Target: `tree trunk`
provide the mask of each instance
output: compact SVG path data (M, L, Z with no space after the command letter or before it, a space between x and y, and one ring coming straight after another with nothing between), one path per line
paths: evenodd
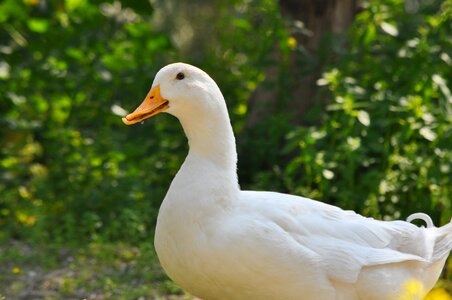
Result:
M344 33L352 22L357 10L357 0L280 0L279 4L282 16L300 29L292 34L303 51L292 51L290 55L286 74L289 84L284 86L290 91L281 91L277 88L269 89L268 86L276 86L285 79L278 78L280 74L277 65L266 69L266 81L254 91L249 100L247 127L252 127L261 120L266 118L270 112L274 111L283 94L289 98L287 106L294 118L292 122L296 124L306 123L305 114L319 101L316 96L317 90L316 81L321 76L324 60L332 54L332 50L321 48L329 45L322 42L333 35ZM278 47L276 46L272 57L276 60L280 59L281 55Z

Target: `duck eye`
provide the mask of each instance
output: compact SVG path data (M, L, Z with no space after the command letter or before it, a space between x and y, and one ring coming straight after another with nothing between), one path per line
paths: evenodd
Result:
M176 79L181 80L183 80L185 77L184 73L180 72L176 75Z

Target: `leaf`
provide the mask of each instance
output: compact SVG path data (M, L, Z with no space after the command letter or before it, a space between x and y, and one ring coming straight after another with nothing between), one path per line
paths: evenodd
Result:
M447 82L443 77L438 74L434 74L432 77L433 82L439 87L441 91L444 95L450 104L451 102L452 104L452 95L450 90L448 87Z
M324 169L322 172L323 177L328 180L330 180L334 178L334 172L328 169Z
M237 19L233 19L232 23L234 27L242 29L248 31L252 29L252 27L250 23L246 20L245 19L235 18Z
M351 151L354 151L358 149L361 145L361 139L358 137L347 137L346 141L349 146Z
M126 110L120 106L116 104L113 104L111 107L111 109L112 113L118 116L123 117L129 113Z
M84 6L86 4L86 0L66 0L65 2L67 10L70 12L74 11L75 10L80 7Z
M397 37L399 33L397 28L393 25L386 22L384 22L380 25L382 29L382 30L388 34L395 37L396 35Z
M419 132L424 138L430 141L431 141L435 140L437 136L435 132L434 132L428 127L422 127Z
M369 126L370 124L370 118L369 114L365 111L364 110L360 110L358 113L358 119L361 124L365 126Z
M320 86L324 86L329 84L328 80L327 80L324 78L319 78L316 82L317 85Z
M364 35L363 44L367 45L371 43L375 38L376 36L376 32L375 25L371 24L370 23L368 27L366 30Z
M10 76L10 66L7 62L1 61L0 62L0 79L8 79Z
M47 20L43 19L34 18L28 20L27 24L30 30L39 33L44 33L48 30L49 24Z

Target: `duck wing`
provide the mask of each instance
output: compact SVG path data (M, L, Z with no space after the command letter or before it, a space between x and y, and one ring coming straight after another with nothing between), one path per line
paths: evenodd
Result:
M315 254L317 261L327 274L329 278L344 282L356 282L362 268L368 266L409 261L429 262L434 256L434 246L435 234L428 228L419 227L404 221L380 221L362 216L352 211L346 211L334 206L306 198L279 193L246 191L243 195L247 203L251 203L253 211L257 212L282 229L304 249L308 248L310 252Z

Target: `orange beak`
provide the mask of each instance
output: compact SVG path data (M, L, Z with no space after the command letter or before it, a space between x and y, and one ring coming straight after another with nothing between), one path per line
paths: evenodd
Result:
M160 87L161 86L157 85L149 91L146 97L136 110L122 119L123 122L127 125L131 125L140 122L144 120L160 113L164 111L169 108L169 101L161 97L160 92Z

